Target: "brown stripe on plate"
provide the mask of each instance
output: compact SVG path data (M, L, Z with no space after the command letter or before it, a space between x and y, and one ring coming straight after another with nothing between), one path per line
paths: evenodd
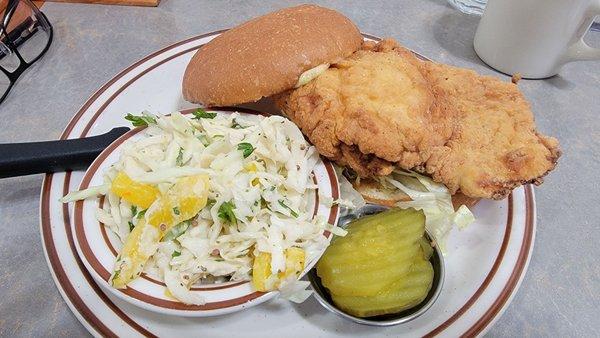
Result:
M526 226L524 232L524 237L516 264L506 284L498 297L491 306L484 314L463 336L467 337L476 336L482 332L491 322L506 304L511 295L514 291L522 276L529 256L533 238L533 205L532 188L530 184L524 187L525 192L526 208Z
M47 252L49 262L54 273L65 294L69 300L90 326L103 335L110 337L117 337L117 335L113 332L98 319L78 295L76 290L69 280L59 258L53 243L52 229L50 223L49 203L52 180L52 174L46 174L42 187L42 199L41 218L43 239ZM78 255L74 259L79 260Z
M336 200L340 198L339 184L335 170L332 164L327 160L323 161L324 165L325 164L328 175L331 183L332 191L332 199ZM329 224L333 224L336 220L339 210L339 205L336 204L332 206L330 216L328 220Z
M318 186L317 188L315 191L315 205L313 211L313 220L315 215L316 216L318 212L319 203L319 199ZM312 172L313 176L313 183L316 185L318 185L318 182L315 175L314 176L314 171ZM327 234L326 237L328 237Z
M476 291L460 309L447 320L423 337L433 337L439 334L462 316L479 298L484 291L485 291L495 275L503 259L509 242L513 219L513 198L512 193L508 196L508 207L507 218L504 237L498 254L493 264L491 269L482 283Z
M53 174L47 174L44 179L42 190L41 207L41 216L42 234L50 265L65 295L88 324L98 332L104 336L113 337L117 337L91 310L79 296L73 285L70 281L60 261L54 242L50 217L50 196ZM76 252L71 231L67 205L63 203L63 222L65 222L65 229L70 248L78 267L93 290L108 307L124 321L141 334L150 337L154 337L154 335L142 327L131 319L112 303L93 281ZM68 191L68 182L69 178L67 178L66 183L67 189L63 189ZM70 172L66 174L70 177Z

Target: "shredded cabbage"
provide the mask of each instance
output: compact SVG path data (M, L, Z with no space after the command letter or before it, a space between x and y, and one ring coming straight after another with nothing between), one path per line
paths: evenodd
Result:
M329 68L330 64L326 63L317 66L308 70L301 74L294 88L298 88L306 84L316 78Z
M446 252L445 244L449 233L455 224L461 229L469 225L475 220L474 216L468 208L464 205L455 211L452 202L451 194L443 184L434 182L431 178L416 173L399 170L395 170L392 174L378 178L379 182L383 185L389 187L394 187L401 190L409 196L412 200L407 202L397 202L395 205L401 208L413 208L419 210L423 210L426 218L426 228L435 238L443 252Z
M74 201L86 199L90 197L95 197L99 195L105 195L110 188L110 184L102 184L104 185L90 187L86 189L82 190L69 192L68 194L59 199L60 202L65 203L73 202Z
M97 219L124 241L137 223L141 212L111 192L110 185L117 173L122 171L134 181L153 185L163 194L181 177L200 174L208 175L210 183L207 205L192 219L173 227L157 245L140 245L145 249L154 251L144 268L145 272L165 282L171 295L182 302L190 304L202 304L206 301L188 289L196 283L210 283L228 280L235 281L250 281L254 258L261 252L270 254L272 278L267 282L283 292L285 297L298 301L306 298L306 287L297 282L296 276L279 281L277 275L286 269L285 250L292 247L303 248L306 262L313 260L328 244L324 230L340 236L345 234L345 230L329 224L321 217L313 217L313 209L309 208L307 196L315 191L312 171L319 158L315 148L307 143L297 126L283 117L230 114L206 114L194 119L176 112L168 116L143 115L150 121L143 138L127 141L123 146L120 159L105 172L105 184L69 194L61 200L65 202L106 194L108 203L97 210Z
M340 196L344 197L343 199L341 198L337 201L339 205L344 207L348 209L359 209L363 207L366 203L362 195L357 191L354 188L347 178L343 174L343 169L336 165L335 170L338 178L340 189Z
M310 286L310 282L302 280L298 280L292 276L285 280L284 286L279 288L279 298L285 299L291 301L295 303L302 303L312 295L312 290L308 289Z

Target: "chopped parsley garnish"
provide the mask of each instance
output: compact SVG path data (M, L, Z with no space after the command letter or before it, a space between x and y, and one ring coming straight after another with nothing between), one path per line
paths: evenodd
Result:
M210 143L210 142L207 136L203 134L201 134L196 137L204 146L208 146Z
M134 205L132 205L131 208L132 217L136 217L135 216L137 213L137 207Z
M211 208L216 202L216 200L209 198L208 200L207 198L207 202L206 207Z
M181 255L181 252L177 251L174 251L171 256L173 257L171 258L177 257Z
M189 220L180 223L171 228L163 237L161 240L163 242L168 242L168 241L177 239L180 236L187 230L190 225L190 221Z
M138 219L142 219L140 218L144 217L145 214L147 210L143 210L139 211L139 212L136 217Z
M129 112L125 117L125 119L131 122L134 127L147 126L150 124L156 124L156 121L154 117L147 115L143 115L139 116L133 115Z
M286 205L283 200L278 200L279 204L290 212L291 216L292 216L296 218L299 216L298 213Z
M253 152L255 149L251 144L246 142L241 142L243 143L239 143L237 149L242 151L243 153L243 157L246 158L250 156Z
M135 225L130 221L127 223L129 224L129 228L130 232L134 230L133 229L135 228Z
M194 119L199 119L197 120L204 118L212 119L216 117L217 115L217 113L212 113L208 112L201 108L198 108L194 113L193 111Z
M243 126L239 124L235 118L232 121L232 123L231 128L236 129L242 129L247 128L247 126Z
M230 202L224 202L219 208L218 213L218 217L222 219L223 221L228 222L232 224L236 224L237 220L233 210L235 206L232 202L228 201Z
M176 215L180 215L180 211L178 207L173 207L173 209L172 209L174 214Z
M176 165L182 167L184 163L183 162L183 148L181 147L180 146L178 155L176 159Z
M117 269L114 273L113 278L112 276L112 281L113 281L118 278L121 271L120 268L118 271Z

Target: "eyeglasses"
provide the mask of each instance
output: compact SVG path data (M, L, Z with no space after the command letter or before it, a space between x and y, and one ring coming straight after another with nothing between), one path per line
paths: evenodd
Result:
M0 14L4 10L0 24L0 104L3 102L19 77L34 63L42 57L48 49L52 41L52 27L44 14L29 0L0 0ZM5 9L2 8L4 3L6 5Z

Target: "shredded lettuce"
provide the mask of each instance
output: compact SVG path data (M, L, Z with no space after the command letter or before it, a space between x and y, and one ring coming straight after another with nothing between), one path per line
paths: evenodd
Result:
M454 216L453 223L457 225L459 229L463 229L475 221L475 218L471 211L465 205L461 205L455 213Z
M73 191L69 193L63 197L59 199L60 202L65 203L81 200L91 197L95 197L101 195L106 195L110 188L110 184L104 184L97 186L93 186L86 189L77 191Z
M416 173L399 170L396 170L390 175L379 178L380 183L386 186L392 186L401 190L409 196L412 200L407 202L397 202L395 205L401 208L413 208L424 212L426 219L426 228L434 237L443 252L446 252L446 245L447 237L454 225L458 226L461 230L473 222L476 219L469 209L463 205L455 211L452 202L452 196L446 187L442 184L434 182L431 178Z
M340 190L340 195L344 197L332 202L349 209L359 209L363 207L366 203L364 199L360 193L353 188L352 184L348 180L343 174L343 169L336 165L334 167L338 178Z
M294 88L298 88L306 84L316 78L329 68L330 64L326 63L327 64L322 64L308 70L301 74Z
M302 280L297 280L294 275L289 277L291 278L287 278L279 289L279 298L285 299L295 303L302 303L312 295L313 291L309 288L310 282Z

